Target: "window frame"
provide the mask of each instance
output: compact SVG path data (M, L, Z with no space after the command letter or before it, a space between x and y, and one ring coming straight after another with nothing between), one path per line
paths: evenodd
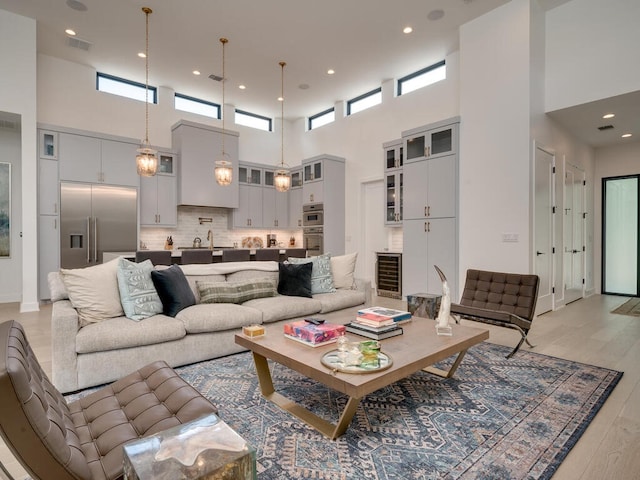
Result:
M308 130L310 131L316 128L326 125L326 124L315 126L315 127L312 125L313 121L319 118L332 112L334 113L334 118L331 122L327 122L327 124L335 121L335 107L330 108L313 115L308 117Z
M96 72L96 90L100 92L116 95L138 101L144 102L146 100L136 98L128 95L124 95L100 89L100 79L110 80L119 83L140 88L143 90L148 90L147 97L147 103L158 104L158 96L157 87L134 81L101 72ZM151 94L152 100L149 102L149 94Z
M249 128L253 128L264 131L273 132L273 119L269 117L264 116L250 112L239 109L235 109L233 113L237 116L238 114L254 118L261 120L264 120L268 122L268 130L261 128L243 124L237 122L235 118L234 120L237 125L241 125L245 126Z
M220 120L222 117L222 106L219 104L194 97L180 93L174 92L174 109L186 112L204 116ZM180 109L175 106L175 100L176 98L208 106L213 107L217 110L217 116L213 116L207 115L203 113Z
M347 116L366 110L382 103L382 86L372 90L347 101ZM369 106L355 112L352 112L352 106L360 101L378 94L380 94L380 102Z
M436 63L419 70L403 77L397 80L397 96L401 96L412 92L418 89L412 90L409 92L402 92L402 85L406 82L420 76L442 67L446 67L446 59ZM419 88L424 88L423 86ZM429 84L424 86L431 85Z

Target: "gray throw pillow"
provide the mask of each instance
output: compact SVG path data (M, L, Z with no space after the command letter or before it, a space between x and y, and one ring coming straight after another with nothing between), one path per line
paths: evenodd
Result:
M151 273L155 268L150 260L146 260L140 263L132 262L120 257L117 272L117 277L121 303L126 317L136 321L155 315L163 312L163 305L157 293L151 277Z

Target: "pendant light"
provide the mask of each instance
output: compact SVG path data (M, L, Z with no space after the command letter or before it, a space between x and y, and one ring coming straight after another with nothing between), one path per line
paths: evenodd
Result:
M137 173L142 176L155 176L157 169L157 151L150 147L148 131L149 115L148 89L149 79L149 29L149 16L153 11L147 7L143 7L142 10L145 14L146 24L145 65L146 63L145 92L145 137L137 151L136 160Z
M284 68L287 64L283 61L279 62L281 68L281 95L279 99L281 103L281 157L280 168L275 172L274 183L276 190L280 192L285 192L289 190L291 185L291 178L289 170L286 167L284 160Z
M219 39L222 45L222 103L221 107L222 127L222 151L220 156L215 162L215 168L214 172L216 181L220 186L227 186L231 184L232 180L232 164L230 160L230 156L225 152L225 117L224 113L225 99L225 84L226 80L225 71L225 46L228 42L228 39L224 38Z

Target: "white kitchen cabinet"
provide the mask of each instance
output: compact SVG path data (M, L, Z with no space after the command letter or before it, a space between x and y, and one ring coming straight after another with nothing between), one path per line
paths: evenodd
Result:
M292 170L292 187L289 191L289 229L298 229L302 228L302 219L303 191L301 183L294 187L293 177L294 173ZM300 175L299 177L301 182L301 172L296 172Z
M391 172L385 173L385 225L395 227L402 226L403 215L404 189L403 183L404 181L404 175L403 170L399 169Z
M58 160L58 132L48 130L38 129L39 139L39 158L49 159L54 160Z
M84 135L67 133L60 133L58 141L59 145L60 179L64 181L77 181L129 186L138 186L139 181L136 169L136 163L135 159L138 146L135 144Z
M345 158L324 154L307 159L302 161L303 177L303 204L318 203L323 204L323 252L335 255L344 254L345 250ZM307 172L313 172L313 178L307 182Z
M58 161L40 158L38 165L39 169L38 174L38 213L41 215L59 215L59 191L58 168Z
M238 133L210 126L182 120L172 127L172 145L179 155L178 170L178 205L185 205L232 208L239 208L239 194ZM215 160L220 157L222 150L222 141L224 135L224 148L232 164L232 183L227 186L222 186L217 183L214 176Z
M290 191L284 192L280 192L271 186L265 186L262 191L263 197L263 228L278 228L285 229L289 227L289 197Z
M405 160L405 165L411 162L453 154L457 153L458 143L458 128L459 118L455 117L443 121L402 132L403 144Z
M242 164L239 167L239 175L238 180L240 184L263 185L263 169L259 167Z
M177 181L174 175L157 174L152 177L141 177L140 182L140 226L177 227Z
M403 215L405 219L439 218L456 216L457 192L457 154L405 164L403 168L404 185L403 192Z
M48 273L60 270L60 253L59 244L60 240L59 221L59 216L55 215L39 215L38 226L38 251L39 299L51 299L51 296L48 285Z
M403 263L402 281L403 296L421 292L433 294L442 294L442 283L433 265L437 265L446 275L451 292L451 297L455 302L459 299L457 292L457 222L455 218L443 218L426 220L412 219L403 221L403 257L411 260Z
M231 228L260 228L263 224L263 188L258 185L239 184L239 206L233 210L231 217Z
M402 168L404 163L404 152L403 143L402 139L397 139L383 144L384 160L384 167L385 171L397 170Z

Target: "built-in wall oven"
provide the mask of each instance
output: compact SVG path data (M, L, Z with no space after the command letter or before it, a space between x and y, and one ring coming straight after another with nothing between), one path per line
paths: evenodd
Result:
M307 204L303 205L303 227L319 226L323 226L323 203L315 203L313 204Z
M323 227L321 226L303 227L303 243L304 247L307 251L307 257L315 256L319 255L323 253Z

